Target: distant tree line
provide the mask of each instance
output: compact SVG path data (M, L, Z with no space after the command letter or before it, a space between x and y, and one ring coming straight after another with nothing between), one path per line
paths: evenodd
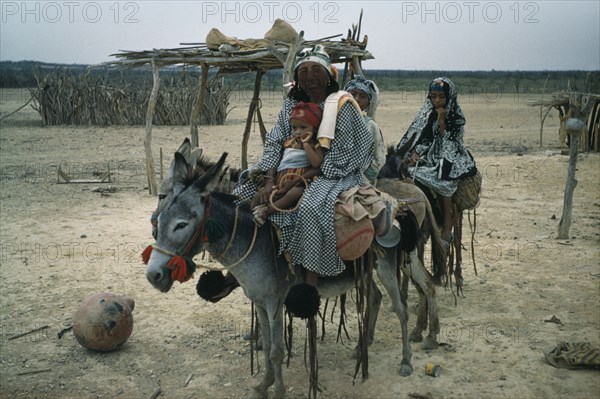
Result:
M444 76L449 77L457 86L462 94L516 93L526 95L541 94L545 84L545 92L549 93L568 90L585 91L600 93L600 71L472 71L403 70L402 70L365 70L367 77L375 81L381 91L425 91L432 80L437 77ZM262 81L262 90L281 91L282 81L282 70L272 70L265 74ZM245 73L226 77L226 81L243 90L253 90L255 73ZM339 70L339 76L341 81L344 70Z
M600 93L600 71L450 71L428 70L365 70L368 78L374 80L382 91L425 91L429 82L435 77L446 76L454 81L463 95L489 94L494 92L530 95L541 93L545 84L545 92L549 93L571 89L577 91ZM0 63L0 88L33 88L37 83L34 73L41 74L66 69L75 75L85 73L100 76L105 80L113 83L124 82L131 83L152 82L152 71L148 68L126 69L100 67L90 68L86 65L51 64L32 61L22 61L18 62L4 61ZM252 91L254 86L255 72L233 74L223 74L223 82L232 90L245 90ZM171 67L161 69L161 78L167 82L177 78L184 72L188 77L199 78L201 70L194 65L184 67ZM262 81L262 90L280 92L282 88L282 70L271 70L264 75ZM211 69L210 77L217 72ZM344 71L340 69L340 80Z

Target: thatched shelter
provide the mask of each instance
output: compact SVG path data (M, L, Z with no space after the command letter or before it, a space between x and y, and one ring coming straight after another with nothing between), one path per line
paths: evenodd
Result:
M553 94L551 98L533 102L529 105L536 107L540 107L540 148L542 145L542 137L544 121L549 112L554 109L558 111L560 123L559 130L559 138L560 144L572 144L569 141L569 135L566 128L566 123L569 118L575 118L583 122L581 136L581 138L578 143L578 150L584 152L592 151L596 152L600 152L600 94L586 92L568 91Z
M209 68L216 68L218 74L227 73L256 72L253 96L249 106L245 129L242 140L242 168L247 168L247 146L252 120L256 114L263 140L266 132L259 107L261 80L265 72L275 69L283 69L282 84L282 94L284 94L284 85L290 82L293 76L293 61L298 50L320 43L324 46L334 64L344 64L344 73L341 79L343 84L349 77L350 69L357 73L362 73L362 62L374 58L366 49L367 43L367 35L360 41L360 22L349 30L347 36L337 40L342 34L314 40L304 40L304 32L296 33L291 26L279 18L263 38L242 40L224 35L216 29L210 30L205 43L180 43L184 47L169 49L156 49L140 51L122 51L111 55L118 59L102 64L127 68L152 67L154 84L147 110L145 147L149 190L151 194L156 194L156 184L151 147L151 130L157 95L159 88L159 70L164 67L180 65L199 66L202 72L200 86L190 118L191 139L193 145L198 145L197 121L205 100Z
M564 194L563 211L559 225L558 234L559 239L568 239L572 218L573 195L578 182L575 177L578 155L579 151L600 151L600 95L591 93L574 92L569 90L569 92L557 93L549 100L541 100L530 105L540 107L541 122L540 135L540 147L542 135L544 119L551 109L557 109L559 113L560 124L559 135L562 145L568 140L569 150L569 159L566 185ZM545 113L542 117L543 107L547 108Z

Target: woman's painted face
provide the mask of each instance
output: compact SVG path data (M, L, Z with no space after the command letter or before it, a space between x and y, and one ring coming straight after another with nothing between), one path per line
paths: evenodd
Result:
M368 95L363 91L358 89L354 89L349 91L349 92L354 98L360 107L363 111L369 107L369 103L370 103Z
M430 98L434 108L440 108L445 107L446 103L446 96L444 92L440 91L432 91L430 94Z
M325 91L329 83L329 74L321 64L314 62L303 62L298 68L298 83L302 89L308 92L321 90Z

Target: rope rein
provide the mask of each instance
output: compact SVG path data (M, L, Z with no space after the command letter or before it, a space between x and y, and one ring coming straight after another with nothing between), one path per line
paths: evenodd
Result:
M253 249L255 244L258 231L258 226L255 224L254 228L253 237L249 247L246 253L237 261L233 264L225 266L226 265L222 265L222 268L208 268L206 269L213 270L227 270L234 267L239 265L241 263L249 256ZM233 241L234 237L232 234L230 241L230 243ZM201 267L205 268L207 267L203 266ZM221 254L219 255L225 255L223 254L225 253Z
M235 209L234 225L232 233L230 239L223 252L219 254L214 256L216 258L224 257L231 247L235 236L236 236L237 231L238 221L239 208L237 205Z

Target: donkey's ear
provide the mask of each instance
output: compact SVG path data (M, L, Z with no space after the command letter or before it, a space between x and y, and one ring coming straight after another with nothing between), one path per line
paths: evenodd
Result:
M192 150L191 150L189 155L186 159L190 165L194 166L197 165L202 157L203 150L200 148L196 148Z
M225 161L227 157L228 153L224 152L217 163L216 163L205 173L198 179L194 182L193 187L196 190L200 192L209 192L215 190L219 185L221 176Z
M178 150L174 155L174 157L169 166L168 171L164 179L161 184L160 192L167 192L171 190L177 183L178 180L181 184L182 179L187 176L187 171L189 168L183 154Z
M173 163L171 165L171 169L170 173L172 173L173 182L174 186L181 185L181 184L185 185L186 182L189 177L190 166L185 159L183 155L178 152L175 152L174 157Z
M189 138L186 137L183 142L178 149L177 152L184 156L185 159L188 159L190 155L191 149L191 144Z

